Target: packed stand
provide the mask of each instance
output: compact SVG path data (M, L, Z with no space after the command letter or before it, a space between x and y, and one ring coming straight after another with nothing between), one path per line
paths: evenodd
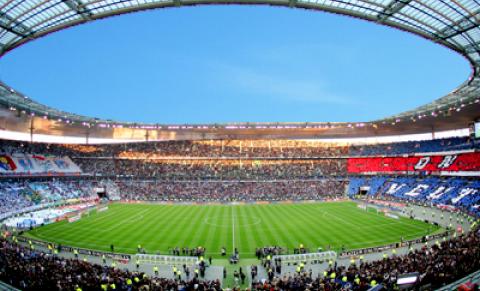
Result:
M208 202L258 201L275 201L290 200L294 201L307 200L320 200L331 199L343 195L348 181L343 180L294 181L259 182L223 181L198 181L194 182L190 181L181 182L155 181L133 181L126 180L116 182L123 199L130 200L162 201L183 202L187 201Z
M476 148L476 149L480 148L480 141L467 137L458 137L452 138L421 141L413 141L390 143L371 145L351 145L349 148L349 155L353 156L392 155L396 155L418 153L436 152L457 151L472 149Z
M309 179L327 176L342 176L346 171L346 159L287 160L225 159L178 159L174 160L126 159L76 159L76 163L86 172L91 173L97 176L134 176L140 178L154 178L164 180L271 180L294 179Z
M387 155L395 155L415 153L458 151L480 148L480 141L469 137L454 137L450 138L421 141L396 142L380 144L350 145L343 143L329 143L311 140L284 140L280 139L258 140L210 140L188 141L165 141L137 142L116 144L90 145L32 143L15 141L0 140L0 152L9 154L16 153L40 153L61 156L68 156L72 158L90 157L101 158L139 158L144 159L188 157L221 158L304 158Z
M13 151L27 153L47 153L58 156L81 157L111 157L126 158L130 157L145 158L178 157L210 157L214 158L223 157L254 158L258 157L291 158L314 157L332 157L343 156L348 153L348 147L344 145L327 143L319 141L287 140L271 139L273 140L215 140L181 141L140 142L117 144L91 145L57 144L31 143L4 140L0 141L0 148L9 149Z
M396 290L398 286L396 286L397 278L403 274L420 272L418 286L424 286L429 290L433 290L466 276L480 268L480 232L477 230L441 243L435 244L430 247L425 246L421 249L411 251L405 255L393 255L378 261L368 262L361 261L360 264L352 264L348 267L338 266L334 263L321 275L315 278L310 270L305 267L298 267L296 274L283 276L276 274L274 266L268 273L269 279L264 281L255 281L252 285L252 290L367 290L381 284L388 290Z
M0 238L0 280L23 290L120 290L221 290L220 281L201 281L196 275L188 281L149 277L142 273L129 271L90 263L79 260L67 259L33 250Z
M25 180L21 180L17 181L4 181L0 182L0 213L14 212L32 206L42 203L51 202L75 198L88 198L94 196L93 186L91 181L81 180L68 181L52 180L42 182Z
M351 177L348 192L350 196L359 194L361 187L368 187L367 195L379 198L392 198L400 200L412 201L437 205L449 205L473 214L480 217L480 181L476 179L453 177L426 177L422 178L409 176L411 177Z

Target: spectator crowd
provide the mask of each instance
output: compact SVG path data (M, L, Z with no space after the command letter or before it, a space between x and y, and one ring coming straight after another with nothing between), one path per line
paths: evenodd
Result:
M272 269L278 262L267 264L268 278L258 278L256 270L252 269L251 275L253 279L251 290L367 290L371 287L381 284L389 290L395 290L398 277L403 274L419 272L417 286L426 286L430 289L435 289L461 278L480 268L480 232L478 229L467 234L415 250L403 255L394 255L375 261L361 261L346 267L331 263L329 268L315 278L304 264L299 265L295 274L279 275L279 268ZM102 266L74 259L67 259L54 255L33 250L2 238L0 242L0 280L23 290L221 290L221 281L202 281L197 275L188 281L180 279L165 279L148 276L142 273L125 270L114 267Z
M113 267L103 266L75 259L68 259L34 250L0 238L0 280L26 291L33 290L73 290L77 291L98 290L187 290L221 290L221 281L205 281L195 276L189 281L150 277L143 273L125 270Z
M311 270L307 270L306 266L298 267L296 274L281 276L275 276L275 270L269 271L270 278L266 280L256 280L252 286L252 290L367 290L381 283L388 290L396 290L397 279L403 274L418 272L419 276L417 286L426 286L426 290L433 290L464 277L480 268L480 229L464 235L439 243L434 244L430 247L425 246L421 249L411 251L405 255L394 255L373 262L362 261L358 264L352 264L346 267L333 264L322 274L317 277L313 276Z

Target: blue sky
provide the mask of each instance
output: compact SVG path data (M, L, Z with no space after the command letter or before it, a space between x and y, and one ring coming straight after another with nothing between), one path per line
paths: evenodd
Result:
M0 79L33 99L70 112L115 120L157 123L287 122L322 121L368 121L410 109L433 100L451 91L469 77L470 68L466 60L449 50L413 35L390 28L347 17L305 10L256 6L201 6L155 10L114 17L61 31L25 45L4 56L0 63Z

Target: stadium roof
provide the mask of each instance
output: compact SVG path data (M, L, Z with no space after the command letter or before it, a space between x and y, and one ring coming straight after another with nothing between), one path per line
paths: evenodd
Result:
M466 127L467 123L479 117L480 97L480 0L301 0L238 0L234 1L212 0L2 0L0 4L0 56L25 43L59 30L98 19L120 14L149 9L207 4L261 4L318 10L347 15L400 29L415 34L452 49L467 58L473 70L470 78L449 94L423 106L379 120L365 122L356 127L372 127L376 133L382 125L392 126L402 122L416 122L422 120L432 120L428 124L423 121L418 124L425 124L424 129L431 127L446 129ZM43 105L28 98L5 84L0 83L0 103L10 110L20 112L16 115L26 115L36 119L41 118L64 123L89 127L140 127L148 129L163 129L166 125L146 125L99 119L65 112ZM308 126L333 127L330 123L316 123ZM351 123L338 123L337 127L352 127ZM449 117L448 122L442 121L436 117ZM271 126L271 124L257 124L257 126ZM222 128L236 125L221 125ZM289 124L302 127L308 125ZM402 128L396 127L398 133ZM212 125L201 125L207 127Z

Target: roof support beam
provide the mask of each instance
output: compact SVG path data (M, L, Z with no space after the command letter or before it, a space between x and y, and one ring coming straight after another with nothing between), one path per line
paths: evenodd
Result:
M466 53L471 54L469 53L473 53L480 52L480 41L477 42L468 44L464 48Z
M0 27L10 32L23 37L27 37L31 33L31 29L26 26L20 22L15 21L12 17L5 13L0 12Z
M90 20L93 15L90 11L90 10L86 8L85 4L80 1L82 0L63 0L63 1L67 6L78 14L87 21Z
M475 17L471 15L467 15L455 23L444 28L437 34L438 37L442 39L447 39L456 36L465 32L479 25L475 20ZM480 10L475 11L472 15L478 15L480 12Z
M409 4L412 0L392 0L384 9L384 10L377 15L378 22L381 23L385 22L386 20L394 14L398 12L403 8Z

